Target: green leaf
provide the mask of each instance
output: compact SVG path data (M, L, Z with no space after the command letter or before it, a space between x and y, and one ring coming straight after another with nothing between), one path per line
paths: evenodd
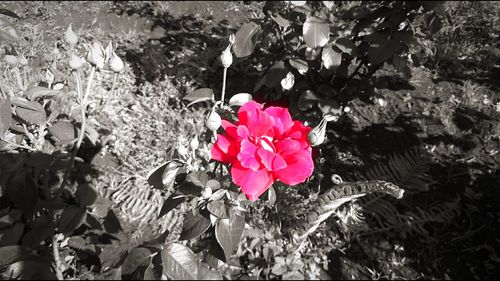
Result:
M11 103L9 98L5 99L7 100L0 100L0 138L4 136L10 127L12 120Z
M162 175L162 183L164 187L169 188L175 183L175 181L176 177L181 169L184 165L184 163L182 162L173 160L168 163L167 164Z
M171 179L167 177L170 170L170 169L174 169L178 166L184 165L184 163L179 160L175 159L171 161L169 161L151 170L147 176L147 180L150 185L154 188L159 189L163 189L165 185L164 183L169 184ZM177 170L176 169L176 173L181 171ZM167 173L165 176L163 174ZM167 168L168 165L168 170ZM163 178L166 177L165 179Z
M382 63L392 58L392 56L400 51L402 47L401 43L395 39L391 39L386 41L382 43L375 42L370 45L368 49L368 58L370 63L377 65Z
M18 244L19 240L20 240L26 226L22 223L16 223L13 227L0 230L0 246L5 246L14 245Z
M199 265L199 261L195 254L191 250L185 246L177 243L171 243L161 252L161 256L163 265L163 271L170 279L177 280L196 280L198 276Z
M39 246L41 242L52 236L54 232L54 227L46 224L42 225L39 225L33 228L25 234L23 238L22 239L22 246L28 249L33 249Z
M342 60L342 55L331 48L331 46L326 46L323 48L322 55L322 62L326 69L336 69L341 64Z
M225 255L226 262L228 262L230 258L233 253L233 242L231 232L231 228L229 219L220 219L217 223L215 229L216 238L223 250Z
M303 36L304 40L308 47L313 49L320 48L326 45L329 41L330 27L327 22L321 19L317 18L313 16L308 16L303 26Z
M38 98L42 97L43 98L47 98L52 97L62 92L63 91L53 90L45 87L35 86L33 87L32 87L26 91L26 95L29 99L33 101Z
M182 99L191 102L189 105L191 105L198 102L207 101L214 101L214 94L211 88L202 88L195 90L189 94Z
M289 59L289 61L290 65L298 71L301 75L305 75L307 72L309 68L307 62L301 59L295 58L293 58Z
M0 247L0 267L2 267L13 263L22 258L23 254L24 254L22 249L21 246L17 245L14 245L10 246Z
M46 120L46 114L45 110L42 105L37 102L31 101L27 101L29 102L22 103L22 105L18 105L18 106L15 111L17 116L27 122L32 123L39 125L42 125ZM14 100L11 101L14 103Z
M201 235L207 231L211 224L209 217L209 213L205 210L200 211L199 209L195 209L191 212L188 212L184 218L183 229L180 235L179 240L187 240L195 238Z
M198 273L197 280L223 280L221 273L218 271L210 269L208 265L205 263L200 263L198 270Z
M241 215L236 213L231 214L233 215L230 220L231 234L233 243L232 248L232 252L236 251L238 249L245 227L245 221L244 214Z
M158 217L159 218L160 218L172 210L185 201L186 197L184 196L180 196L176 194L173 194L167 198L163 204L159 214Z
M78 201L82 207L90 206L96 203L98 196L97 191L88 184L83 184L81 185L80 185L75 193L75 196Z
M354 42L351 40L345 37L341 37L341 38L336 39L335 43L336 47L340 49L343 53L346 53L353 56L356 56L357 52L357 48Z
M116 215L113 210L114 209L109 209L104 221L103 225L105 230L110 233L118 233L122 230L123 230L120 220Z
M290 21L282 17L281 15L277 14L276 15L276 16L271 15L272 20L278 24L280 26L286 29L286 28L290 26Z
M7 194L11 201L13 201L16 206L23 211L24 215L27 219L32 219L38 200L38 190L33 181L31 174L22 169L21 169L13 174L7 185Z
M68 144L78 139L78 135L76 127L70 122L68 121L60 121L48 128L48 129L51 134L57 139L60 144Z
M85 221L87 214L86 209L79 207L74 206L70 206L65 208L59 219L59 231L65 235L69 236L71 234L82 225Z
M68 246L69 246L75 249L81 250L85 250L87 246L86 245L85 239L80 236L71 236L68 241Z
M284 281L285 280L303 280L305 279L303 275L298 271L296 270L292 270L294 271L284 273L282 277Z
M178 190L179 192L183 194L188 195L200 196L207 183L209 178L207 174L208 173L206 173L202 171L196 171L189 174L188 174L185 180L180 186Z
M261 31L261 27L258 24L251 22L244 24L237 32L235 35L235 42L232 47L234 54L239 58L248 56L253 53L257 42L257 38Z
M224 219L228 219L229 217L229 212L228 207L223 201L219 200L215 201L211 201L207 204L207 208L210 213L219 218Z
M289 71L285 66L284 62L282 61L278 61L269 68L264 75L259 81L255 87L254 92L258 91L264 85L270 88L276 87L277 85L281 86L281 80L286 77L286 76Z
M21 19L16 13L10 10L4 8L0 8L0 14L3 14L8 16L13 17L17 19Z
M2 39L2 41L6 41L13 42L20 40L20 36L18 32L10 22L4 19L0 18L0 39Z
M149 265L151 260L151 252L148 248L140 247L139 248L135 248L130 251L125 260L122 266L122 273L123 279L128 279L132 276L137 276L136 274L139 272L144 272Z

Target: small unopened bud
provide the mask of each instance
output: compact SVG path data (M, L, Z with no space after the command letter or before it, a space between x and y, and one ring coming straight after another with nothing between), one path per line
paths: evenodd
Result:
M191 139L189 146L190 144L190 147L193 151L197 149L199 146L199 142L197 136L195 135L192 140Z
M121 72L124 68L124 64L121 58L117 56L115 52L113 50L109 61L109 65L112 71L113 70L115 72Z
M223 52L220 57L222 64L224 67L225 68L229 68L231 65L233 61L233 57L231 51L231 44L228 45L228 46Z
M80 69L85 64L86 60L82 57L80 57L74 54L71 54L70 58L68 62L69 67L74 70Z
M289 90L294 86L295 78L294 80L294 75L290 72L288 72L285 78L284 77L281 81L282 88L285 90Z
M105 59L104 49L99 41L95 41L91 43L90 48L87 54L87 61L98 68L103 68Z
M78 41L78 37L77 36L72 29L72 23L70 23L65 33L64 34L64 38L65 42L69 44L70 45L76 45Z
M326 119L322 119L322 120L319 125L318 125L311 130L308 135L308 138L310 142L311 146L317 146L323 143L325 139L326 133L326 129L327 121Z
M16 66L18 62L18 60L16 56L12 55L5 55L4 59L7 64L11 66Z
M351 109L349 106L345 106L347 107L344 107L343 111L346 113L348 113L352 110Z
M208 129L215 132L216 131L220 128L221 124L221 120L222 122L220 115L215 111L215 107L214 107L206 120L206 125Z
M230 44L231 46L234 45L236 38L235 40L235 36L234 34L230 34L229 39Z
M48 69L47 69L45 73L45 82L50 83L48 84L52 84L54 81L55 77L53 73Z
M19 64L23 66L27 65L28 63L28 62L25 56L21 55L20 55L18 59Z

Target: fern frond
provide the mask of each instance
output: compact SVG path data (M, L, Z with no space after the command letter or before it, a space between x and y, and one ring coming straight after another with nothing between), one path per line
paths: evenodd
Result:
M397 186L389 182L381 181L361 181L357 182L345 182L331 188L319 197L319 205L313 208L307 215L307 220L298 231L302 234L295 238L296 242L304 241L305 238L316 230L322 222L336 212L337 208L343 204L352 200L363 196L369 193L379 192L391 195L399 199L403 196L404 191Z
M380 162L370 168L365 173L357 175L360 180L382 180L392 182L405 189L408 189L422 191L426 191L433 182L427 174L429 167L430 161L424 157L423 152L418 149L414 149L401 153L397 153L390 156L387 162Z

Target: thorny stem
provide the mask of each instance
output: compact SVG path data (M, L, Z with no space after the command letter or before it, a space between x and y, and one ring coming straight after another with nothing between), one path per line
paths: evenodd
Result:
M225 95L226 83L227 69L229 69L225 67L224 69L223 76L223 84L222 88L221 105L221 109L223 106Z
M76 156L78 152L84 137L86 121L86 115L85 117L86 109L86 104L87 98L89 94L92 82L95 72L95 66L92 66L91 72L88 78L87 87L82 101L81 102L81 122L80 133L76 144L75 145L74 150L67 168L64 175L63 180L59 188L59 192L64 187L68 179L70 170L71 170L74 164Z

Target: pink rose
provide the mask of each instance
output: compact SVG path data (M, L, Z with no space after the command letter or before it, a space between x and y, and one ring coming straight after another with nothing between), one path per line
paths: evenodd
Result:
M239 108L238 115L239 120L234 124L222 119L222 125L226 134L218 134L217 140L211 150L211 158L226 164L231 164L231 174L234 183L239 186L249 200L256 201L277 179L288 185L295 185L303 182L312 174L314 166L311 153L312 149L307 137L311 129L299 121L293 121L287 109L273 106L263 109L262 105L253 101L249 101Z

